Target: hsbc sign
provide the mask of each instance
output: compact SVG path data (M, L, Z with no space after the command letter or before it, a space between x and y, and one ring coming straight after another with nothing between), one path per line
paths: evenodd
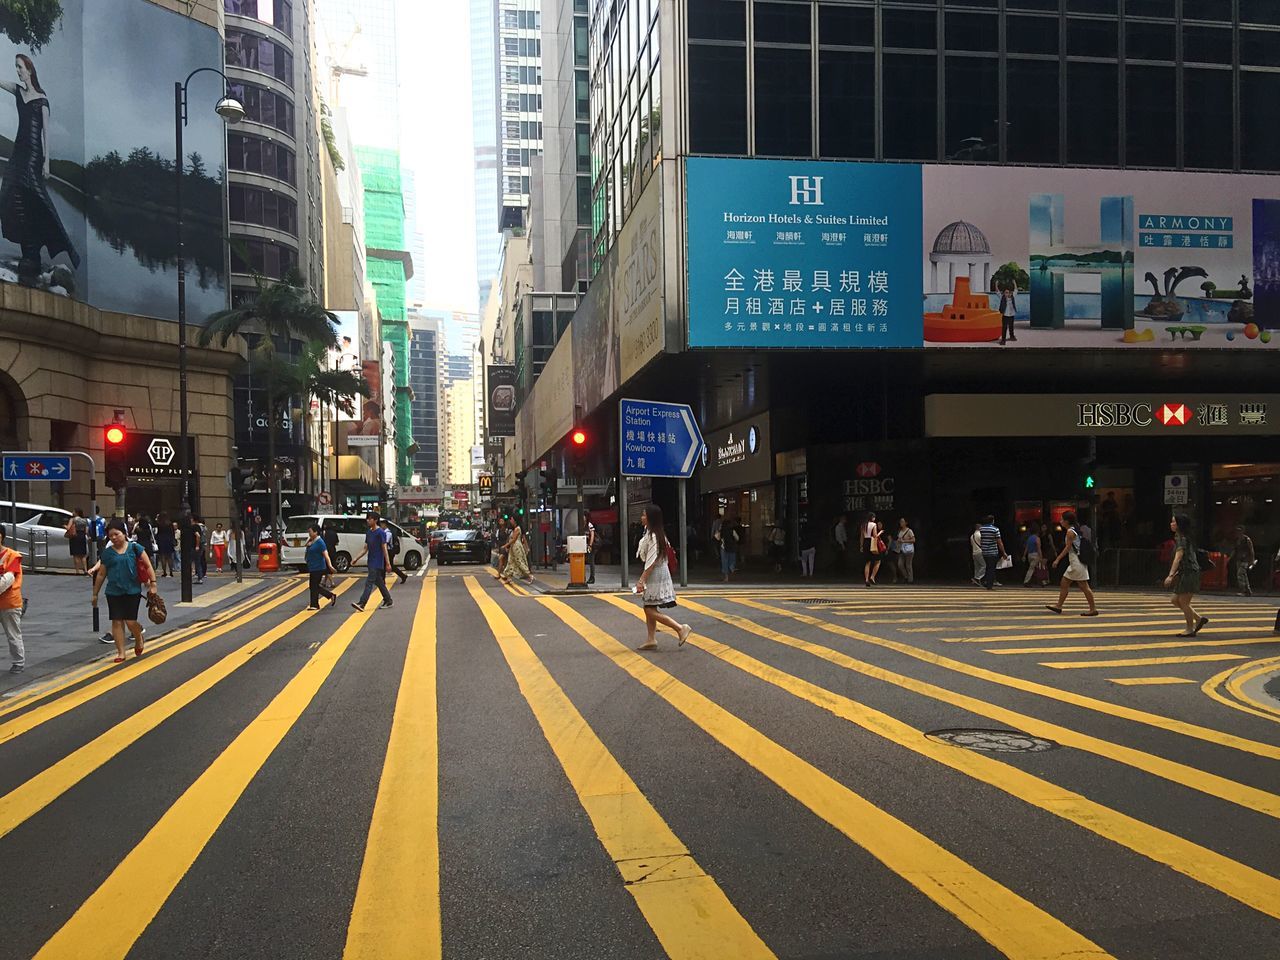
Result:
M1134 436L1203 435L1271 435L1280 421L1280 394L1187 394L1175 393L1163 395L1112 395L1079 397L1032 394L932 394L925 398L926 435L937 437L1015 437L1109 435Z

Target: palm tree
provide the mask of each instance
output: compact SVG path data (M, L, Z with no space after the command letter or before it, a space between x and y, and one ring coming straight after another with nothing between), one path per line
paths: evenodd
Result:
M276 385L293 362L279 357L277 345L298 341L324 349L336 348L338 318L316 301L304 287L302 279L296 271L291 271L283 280L271 282L255 274L256 296L238 307L216 312L207 318L199 336L199 343L206 346L216 339L224 348L233 336L243 337L251 348L251 363L256 363L265 375L268 410L267 457L268 499L271 506L272 537L277 537L280 518L279 489L275 460L277 412L288 394L282 398Z
M334 407L349 415L355 415L355 397L369 398L373 394L368 383L359 373L328 368L328 352L324 344L311 343L296 363L281 364L275 373L277 402L284 404L292 397L317 400L323 410L324 406ZM325 461L324 436L321 432L321 462Z

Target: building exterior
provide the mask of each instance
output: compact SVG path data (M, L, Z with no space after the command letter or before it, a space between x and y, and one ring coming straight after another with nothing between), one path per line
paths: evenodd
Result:
M337 60L351 76L341 84L341 104L349 109L353 137L358 145L396 150L400 148L399 68L396 0L315 0Z
M591 285L570 327L522 391L517 437L505 445L508 476L560 451L564 424L583 422L596 442L587 474L619 470L618 396L683 400L693 406L709 447L691 511L701 533L724 511L743 517L749 554L761 554L774 526L829 551L827 531L841 513L909 519L920 539L915 568L929 575L959 575L974 517L995 513L1016 543L1022 531L1076 508L1092 518L1109 579L1132 577L1131 556L1163 541L1169 508L1184 504L1214 546L1240 521L1265 545L1280 544L1280 457L1271 408L1272 331L1280 331L1280 278L1276 271L1280 152L1267 107L1279 92L1280 9L1269 3L965 4L885 2L625 2L592 5L590 27L592 219ZM644 495L674 507L671 482L655 479ZM520 351L518 298L504 303Z
M402 169L402 190L405 214L405 232L407 249L416 268L407 285L407 300L410 305L418 305L426 302L427 296L425 266L426 262L425 237L419 226L418 215L418 193L415 175L410 169Z
M416 485L432 487L437 485L441 476L440 423L440 368L442 352L441 337L438 320L412 312L409 317L410 334L409 379L413 393L412 408L412 432L418 448L412 459Z
M532 159L542 151L542 85L540 0L497 0L496 84L498 131L497 136L500 207L499 229L503 230L524 229L532 188Z
M496 5L494 0L470 0L469 11L472 112L472 131L474 158L474 216L476 239L476 268L478 280L478 308L483 309L498 269L500 255L498 146Z

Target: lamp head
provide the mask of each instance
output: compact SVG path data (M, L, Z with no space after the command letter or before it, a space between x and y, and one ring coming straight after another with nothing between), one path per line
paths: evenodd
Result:
M218 101L215 107L215 112L229 124L236 124L245 118L246 112L242 104L236 98L225 96Z

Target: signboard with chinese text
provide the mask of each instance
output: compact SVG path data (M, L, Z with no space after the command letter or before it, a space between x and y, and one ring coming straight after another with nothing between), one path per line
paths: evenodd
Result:
M1183 394L1172 390L1166 393L1125 395L1017 394L999 395L939 394L925 396L925 428L927 436L944 437L1024 436L1083 436L1272 435L1280 413L1280 394Z
M620 430L620 469L623 476L688 478L693 473L703 448L703 440L689 405L651 401L622 399L619 404Z
M612 298L619 342L621 382L626 382L665 349L665 339L662 198L662 177L654 176L634 207L617 239L617 272L615 277L616 291Z
M690 347L785 347L808 348L919 347L922 343L920 250L921 240L921 169L919 165L704 158L687 160L688 220L688 299Z

